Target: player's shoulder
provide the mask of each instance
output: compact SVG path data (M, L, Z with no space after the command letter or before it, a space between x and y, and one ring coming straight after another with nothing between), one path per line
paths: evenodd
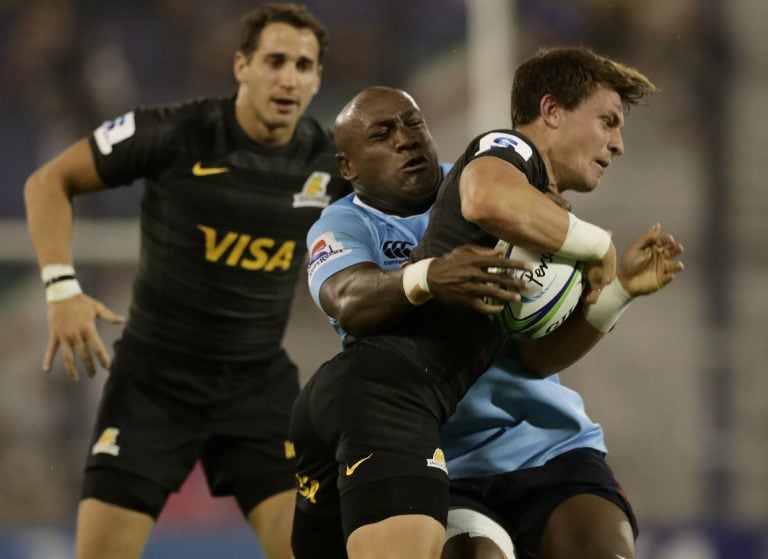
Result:
M354 203L355 193L349 193L335 201L323 210L320 217L320 220L327 219L325 220L332 219L356 217L362 215L360 209Z
M230 98L201 97L168 104L148 105L139 106L135 110L138 125L152 125L161 126L169 130L175 130L187 134L196 132L209 133L212 128L225 128L234 110L234 100Z
M545 190L548 183L548 176L543 158L533 142L521 132L510 129L495 129L478 134L469 144L457 165L462 170L464 166L474 159L490 156L502 159L516 167L525 174L529 182L540 190Z
M323 152L331 155L335 155L336 149L332 134L329 128L325 127L315 118L311 116L304 115L299 119L294 137L294 141L307 146L315 153L319 153Z
M495 149L511 150L517 153L524 161L528 161L538 153L532 141L519 131L508 129L494 129L479 134L469 143L466 153L476 156Z

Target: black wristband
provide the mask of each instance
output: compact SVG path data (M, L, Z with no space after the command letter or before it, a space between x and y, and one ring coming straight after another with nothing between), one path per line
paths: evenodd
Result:
M45 282L45 286L46 288L56 283L63 281L76 279L76 276L73 274L69 274L67 275L63 275L52 278Z

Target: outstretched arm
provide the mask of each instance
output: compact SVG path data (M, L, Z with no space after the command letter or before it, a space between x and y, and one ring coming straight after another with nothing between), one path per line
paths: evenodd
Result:
M71 249L71 237L73 225L72 198L78 194L100 190L105 187L98 175L87 139L81 139L31 175L25 184L24 193L28 227L44 280L49 286L45 289L48 303L49 339L43 363L43 370L50 370L56 352L60 346L70 379L77 380L78 374L74 356L78 356L90 377L96 373L92 352L104 368L109 366L110 357L96 329L94 320L98 317L111 323L119 323L124 320L99 302L81 293L79 286L73 276Z
M657 292L674 280L676 274L684 269L684 265L678 258L683 252L683 246L674 240L673 236L662 231L660 224L656 224L629 245L619 261L617 278L604 290L596 304L590 305L582 301L579 308L557 330L542 338L518 343L518 353L525 368L534 375L544 377L564 369L576 362L593 348L614 325L632 299Z
M372 334L406 315L415 306L406 296L403 279L404 269L385 271L373 263L367 262L346 268L336 273L324 282L320 290L320 302L325 313L335 318L344 330L355 336ZM466 306L484 313L497 313L501 311L501 304L492 305L484 301L487 297L502 301L512 301L520 299L518 291L525 283L505 273L496 274L488 272L488 268L510 268L525 269L525 264L519 261L501 258L501 251L478 246L464 245L428 263L426 278L429 292L435 299L444 303ZM407 266L424 266L423 262Z

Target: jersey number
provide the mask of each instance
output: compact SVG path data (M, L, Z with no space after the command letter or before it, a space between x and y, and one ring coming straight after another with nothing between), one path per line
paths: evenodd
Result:
M265 237L253 238L247 234L241 234L229 231L220 238L215 228L200 225L196 226L205 234L205 259L211 262L219 262L223 257L225 265L232 266L239 266L248 270L257 270L272 271L276 269L289 270L293 258L296 241L284 241L277 250L273 250L276 243L275 239Z

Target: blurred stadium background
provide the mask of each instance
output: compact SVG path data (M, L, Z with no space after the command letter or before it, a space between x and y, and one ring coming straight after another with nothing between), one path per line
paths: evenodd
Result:
M634 503L641 524L640 559L768 559L768 345L763 337L768 330L768 269L765 180L768 170L765 105L768 94L768 4L760 0L321 0L305 2L328 26L331 38L322 87L309 112L329 123L342 104L362 87L378 83L408 89L423 106L444 160L455 160L470 137L486 128L507 126L511 68L541 45L584 44L639 68L653 79L662 91L628 116L625 137L627 155L611 167L596 196L571 198L575 212L612 230L619 249L657 220L686 245L686 270L665 292L636 303L604 344L562 376L565 382L582 392L590 414L606 428L611 463ZM193 96L234 93L230 56L236 47L239 16L255 4L239 0L0 0L0 155L3 164L0 203L0 559L62 559L70 556L81 466L104 372L97 379L68 383L60 362L48 376L39 370L47 335L43 291L24 223L22 189L26 176L39 164L104 121L141 104L165 103ZM79 275L87 291L124 313L127 309L138 238L136 220L140 186L78 200L74 251ZM146 558L260 557L259 549L230 499L211 499L197 471L170 503L146 551ZM337 340L300 285L286 342L305 378L337 348ZM104 326L102 333L111 342L118 332Z

